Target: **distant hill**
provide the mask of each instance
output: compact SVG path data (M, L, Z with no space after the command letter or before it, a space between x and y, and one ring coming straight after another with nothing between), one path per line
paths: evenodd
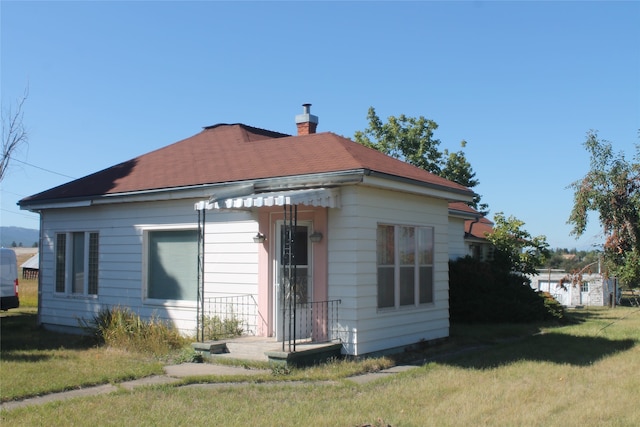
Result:
M0 246L9 248L15 245L25 247L32 247L39 242L39 230L35 229L31 229L9 226L0 226Z

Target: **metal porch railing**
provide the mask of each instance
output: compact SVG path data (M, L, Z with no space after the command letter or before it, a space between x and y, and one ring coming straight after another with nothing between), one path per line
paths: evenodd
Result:
M336 300L318 301L303 303L297 303L294 308L284 307L283 312L284 319L288 319L288 324L284 327L286 335L282 342L283 352L288 345L288 351L295 351L295 347L297 343L307 342L318 343L329 342L338 339L339 311L339 306L342 300Z
M258 326L258 307L256 296L252 294L241 294L243 295L223 296L206 298L204 311L205 319L202 326L204 330L204 336L210 339L218 339L241 335L256 335Z
M200 326L203 332L202 336L208 340L225 338L242 335L257 335L259 316L258 309L257 296L253 294L231 295L205 298L204 320ZM329 342L339 339L339 307L341 300L333 300L309 302L296 304L294 308L286 308L282 311L285 321L285 330L293 332L286 335L282 341L283 351L286 343L291 351L295 351L296 343L310 342L315 343Z

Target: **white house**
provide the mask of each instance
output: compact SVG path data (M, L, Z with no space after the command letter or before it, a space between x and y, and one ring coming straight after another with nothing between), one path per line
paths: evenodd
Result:
M344 354L360 355L445 337L449 335L448 266L451 248L460 249L464 233L451 234L449 203L471 201L474 195L471 190L329 132L316 133L317 117L310 114L308 103L296 120L299 135L292 136L239 124L220 124L204 128L200 133L152 152L21 200L20 207L41 214L39 322L49 328L71 329L106 306L126 306L140 314L170 320L186 333L195 334L205 315L232 313L243 320L246 333L283 339L341 340Z
M450 241L449 256L452 261L466 256L470 256L481 261L487 261L491 259L493 255L493 245L487 240L486 236L493 231L493 223L482 214L467 204L462 202L453 202L449 204L449 232L451 237ZM458 238L463 235L463 239Z
M548 270L539 270L538 274L530 276L531 281L530 286L535 290L549 293L561 304L567 307L586 306L607 306L610 302L610 297L613 293L613 280L604 279L603 275L599 273L593 273L583 274L580 283L571 283L571 280L566 272L562 270L546 269Z

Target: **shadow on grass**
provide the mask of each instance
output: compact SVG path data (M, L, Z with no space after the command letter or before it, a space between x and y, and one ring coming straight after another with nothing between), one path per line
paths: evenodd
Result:
M56 333L37 326L37 317L35 312L14 312L3 315L0 322L0 335L3 360L31 362L36 362L49 359L50 355L39 353L30 353L30 351L41 351L61 349L87 349L92 347L96 344L86 336Z
M471 369L487 369L506 365L521 361L527 361L548 362L560 364L568 364L578 366L587 366L617 353L630 349L639 342L631 339L613 340L600 337L589 337L575 336L552 332L538 335L509 343L491 347L478 351L447 359L441 362L448 365Z

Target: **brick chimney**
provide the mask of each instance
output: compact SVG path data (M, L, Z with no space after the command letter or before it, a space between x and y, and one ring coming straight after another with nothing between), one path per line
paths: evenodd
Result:
M295 119L297 127L298 135L304 135L315 134L318 122L318 117L310 114L310 110L311 104L307 103L308 104L303 104L303 114L296 115Z

